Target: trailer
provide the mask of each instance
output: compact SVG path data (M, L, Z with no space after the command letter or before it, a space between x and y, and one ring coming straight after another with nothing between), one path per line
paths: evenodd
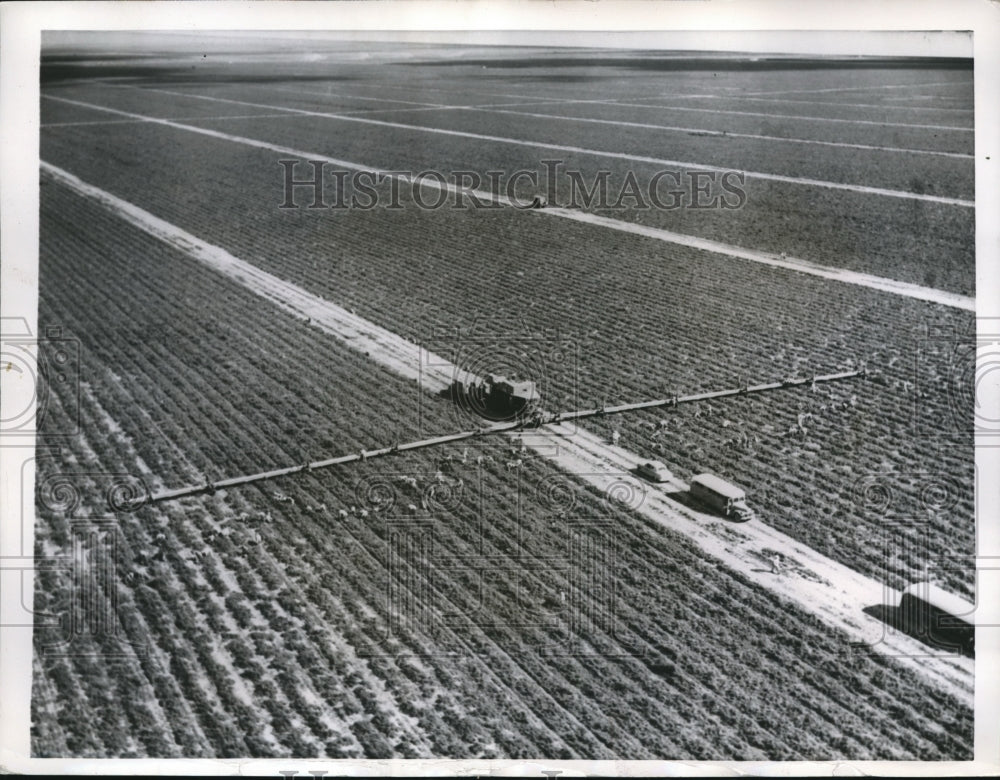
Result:
M959 649L968 654L974 654L975 627L974 616L975 605L929 582L916 582L907 587L902 593L899 606L899 623L902 630L932 645Z
M755 517L754 511L747 506L745 491L715 475L705 473L691 478L689 492L691 498L703 503L713 510L722 514L728 518L740 522L747 522Z

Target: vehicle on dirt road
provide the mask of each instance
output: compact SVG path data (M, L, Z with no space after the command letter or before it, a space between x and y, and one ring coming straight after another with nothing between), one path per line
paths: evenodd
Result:
M636 468L637 475L652 482L660 483L668 481L672 478L672 474L666 466L661 461L648 461L639 464Z
M975 605L933 583L922 581L911 584L902 592L898 609L898 627L931 646L956 648L968 655L974 656L975 642Z
M739 522L746 522L755 518L755 513L746 503L745 491L715 475L705 473L693 477L690 482L690 496L713 510L722 514L732 520Z
M533 382L524 380L516 380L500 375L488 374L479 381L464 382L457 379L452 386L453 396L461 403L470 408L480 415L494 421L505 421L529 416L539 408L540 396L537 385Z

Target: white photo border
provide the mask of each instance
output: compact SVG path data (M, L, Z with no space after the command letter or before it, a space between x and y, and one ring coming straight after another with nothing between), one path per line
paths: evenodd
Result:
M0 5L0 219L0 316L22 319L37 334L39 129L39 56L42 30L261 30L353 30L369 38L391 32L438 40L455 35L483 44L502 32L506 36L543 31L552 46L569 35L603 32L608 46L617 32L669 33L698 32L718 50L736 46L740 31L756 31L761 42L818 33L833 46L866 31L927 31L927 36L910 36L914 54L942 52L975 57L976 313L980 326L1000 313L1000 3L983 0L922 1L904 0L843 0L835 4L804 3L799 0L626 0L543 2L520 0L483 0L475 3L391 0L349 2L17 2ZM332 775L458 775L543 776L548 773L642 776L891 774L901 776L1000 774L1000 668L996 627L977 636L974 762L775 762L430 760L40 759L30 758L31 627L5 627L0 640L0 770L17 773L271 775L297 770L300 775L324 771ZM32 549L34 497L21 492L21 484L34 484L34 446L32 442L16 447L0 447L0 557L14 557ZM976 445L979 594L1000 594L1000 493L1000 480L983 477L1000 474L1000 448ZM33 391L0 374L0 418L32 401ZM19 610L20 592L0 581L0 621ZM979 601L985 623L1000 625L998 602ZM873 53L886 53L887 35L881 44L872 39ZM985 388L995 409L1000 387ZM30 594L33 580L29 571L24 584Z

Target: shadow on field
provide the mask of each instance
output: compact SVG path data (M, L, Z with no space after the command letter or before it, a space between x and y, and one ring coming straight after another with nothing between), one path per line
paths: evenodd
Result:
M172 83L179 84L195 83L203 85L250 84L266 84L288 82L351 82L360 80L353 76L337 76L319 71L312 73L296 72L290 68L283 70L279 67L269 65L266 73L261 65L241 66L245 72L237 72L235 67L222 67L217 64L160 64L154 65L130 64L140 57L130 56L122 59L122 63L108 61L116 58L102 56L101 61L96 62L91 58L72 58L60 56L57 60L48 62L42 61L40 68L40 80L42 85L50 86L56 83L83 80L115 78L128 78L138 84L161 86ZM148 55L148 59L157 59L152 55Z
M949 651L971 658L975 658L974 645L974 634L972 630L932 624L929 620L914 620L912 616L898 606L879 604L863 608L865 613L881 621L895 630L914 638L933 649Z

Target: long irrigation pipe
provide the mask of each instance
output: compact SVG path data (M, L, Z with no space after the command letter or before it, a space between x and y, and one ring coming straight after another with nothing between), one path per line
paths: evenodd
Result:
M791 378L776 382L669 398L560 413L534 413L510 422L500 422L474 429L372 450L367 450L249 475L240 476L138 497L130 502L129 509L135 509L142 506L264 481L298 473L309 472L349 463L362 461L478 437L518 430L530 429L566 421L598 417L645 409L676 406L680 404L770 391L805 385L810 385L867 376L865 369L803 378Z

